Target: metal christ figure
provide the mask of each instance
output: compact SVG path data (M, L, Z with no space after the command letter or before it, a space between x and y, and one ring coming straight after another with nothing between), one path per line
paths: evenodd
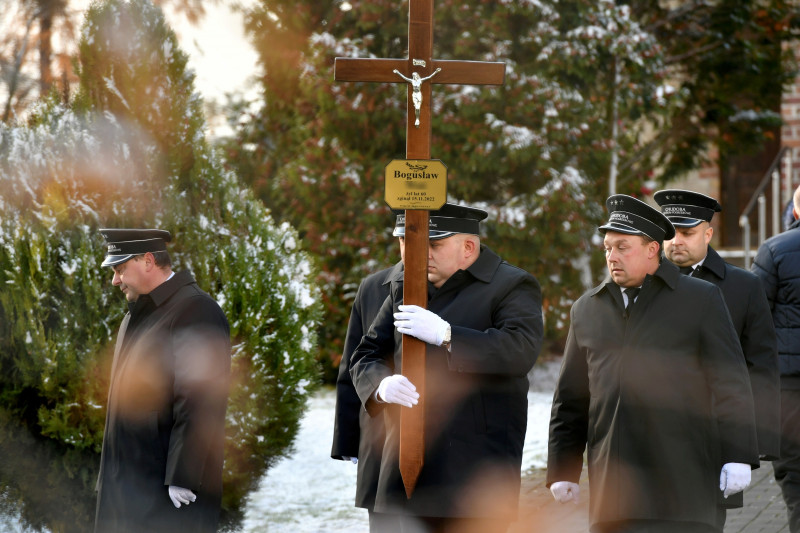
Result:
M422 97L421 86L422 82L432 78L434 76L441 71L441 68L437 68L433 73L426 77L422 78L420 76L416 71L412 73L412 77L408 78L396 69L392 71L412 85L412 99L415 111L415 127L419 127L420 123L419 119L422 101Z

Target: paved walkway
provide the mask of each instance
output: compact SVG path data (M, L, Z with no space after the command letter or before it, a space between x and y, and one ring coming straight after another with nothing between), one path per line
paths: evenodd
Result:
M581 488L581 500L579 504L559 504L554 501L549 491L545 486L544 471L537 471L524 478L521 493L520 519L510 528L509 533L588 533L588 483L586 472L582 475ZM788 529L785 506L779 488L774 480L771 463L763 462L761 468L753 471L752 483L745 493L745 508L728 511L725 533L788 533Z

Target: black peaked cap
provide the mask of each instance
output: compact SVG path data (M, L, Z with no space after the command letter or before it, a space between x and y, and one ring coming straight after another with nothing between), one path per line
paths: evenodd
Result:
M489 216L487 212L480 209L462 205L446 203L442 208L429 213L429 240L441 239L459 233L480 235L479 223ZM397 215L396 224L392 236L405 237L405 213Z
M659 242L672 239L675 235L675 228L667 217L658 210L639 200L627 195L617 194L609 197L606 202L606 206L609 212L609 221L598 228L601 233L609 231L635 235L645 235Z
M106 228L99 230L107 242L107 255L101 266L106 267L121 264L135 256L149 252L155 252L166 251L166 243L172 239L168 231L156 229L118 229Z
M722 207L717 200L708 196L692 191L676 189L658 190L654 195L654 199L659 205L663 214L677 227L695 227L703 221L710 222L714 214L721 211Z

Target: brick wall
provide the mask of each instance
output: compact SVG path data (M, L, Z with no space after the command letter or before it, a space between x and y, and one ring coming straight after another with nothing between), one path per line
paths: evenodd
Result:
M784 121L784 124L781 130L781 140L783 146L800 147L800 78L796 78L794 84L784 92L781 104L781 114ZM794 44L796 54L800 53L800 44Z

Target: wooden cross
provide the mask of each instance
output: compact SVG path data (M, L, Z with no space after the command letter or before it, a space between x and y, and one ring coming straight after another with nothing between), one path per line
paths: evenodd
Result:
M505 77L505 64L501 62L481 62L432 59L433 35L433 0L409 0L408 59L387 59L335 58L335 81L397 83L406 83L416 73L420 79L428 79L409 88L407 102L408 110L406 159L431 159L431 83L448 84L502 85ZM426 344L414 337L403 335L401 373L415 385L420 395L419 404L411 409L401 407L399 466L408 499L412 495L424 462L425 361ZM421 210L407 210L405 221L405 246L403 299L405 304L427 307L427 269L429 212Z

